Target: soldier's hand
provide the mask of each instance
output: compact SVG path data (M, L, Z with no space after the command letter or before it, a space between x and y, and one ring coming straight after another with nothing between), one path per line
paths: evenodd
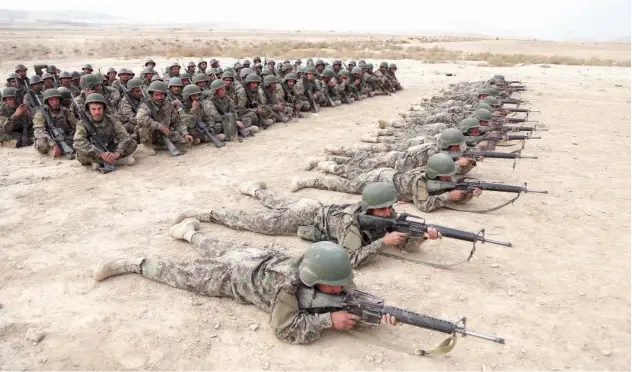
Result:
M390 232L384 236L384 242L387 246L392 247L396 246L405 241L407 234L402 232Z
M193 110L197 110L199 107L199 101L192 101L191 106L191 107Z
M472 194L476 197L479 197L482 193L482 189L476 188L478 189L473 190Z
M395 317L389 314L385 314L387 315L383 315L381 319L381 324L385 324L395 326L400 325L401 327L402 323L398 321Z
M55 144L53 147L54 157L60 157L62 155L62 151L59 145Z
M330 79L328 83L329 86L331 87L335 87L336 83L337 82L333 79Z
M475 160L470 158L464 157L460 157L456 162L456 164L463 167L467 166L473 162Z
M486 141L480 141L476 146L477 149L484 150L489 150L491 143L492 142Z
M352 329L360 318L358 316L348 313L344 311L340 311L336 312L329 313L332 321L333 328L337 330L348 330Z
M181 102L178 100L174 100L172 103L173 107L177 109L179 109L181 105Z
M14 116L19 117L23 115L27 110L26 104L23 104L19 105L14 114Z
M449 192L449 199L452 201L458 201L464 198L465 194L465 191L463 190L453 190Z
M246 126L242 123L244 122L239 121L236 121L237 128L238 127L242 129L246 128L244 127Z
M426 238L431 240L442 239L442 236L440 232L434 227L429 227L427 231L424 234Z
M265 110L259 107L259 108L256 109L256 113L260 115L265 114Z
M276 108L278 112L283 112L284 110L284 106L281 104L277 104Z
M118 153L104 152L106 153L101 153L99 157L104 161L110 164L114 164L115 162L120 156Z
M314 93L312 96L313 99L318 99L318 93Z
M158 130L163 134L168 137L170 134L170 129L166 127L164 127Z
M194 140L192 136L188 134L183 136L184 140L188 142L188 143L192 143Z

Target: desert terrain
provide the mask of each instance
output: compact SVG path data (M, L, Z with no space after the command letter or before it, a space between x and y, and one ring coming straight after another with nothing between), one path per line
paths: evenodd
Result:
M40 157L32 148L0 150L0 370L13 370L453 370L628 370L630 363L630 67L548 66L491 67L482 62L425 63L410 59L395 60L404 92L327 110L286 125L278 123L241 143L235 141L220 149L207 144L173 159L165 151L154 157L138 155L137 164L104 176L86 169L77 162ZM482 243L471 261L447 271L379 257L355 272L358 286L385 299L386 303L451 321L466 315L469 329L506 338L505 346L470 337L460 338L452 353L430 359L378 347L343 333L330 332L312 345L292 346L276 340L268 323L269 315L229 299L203 297L128 274L95 284L91 275L99 260L121 254L158 256L185 263L198 257L188 244L170 238L167 233L173 215L184 209L238 208L263 209L261 205L236 190L240 181L265 180L269 189L293 198L308 197L331 203L359 201L359 196L310 189L291 194L288 186L293 176L312 174L303 170L306 157L322 154L325 144L354 146L363 134L377 129L377 119L392 118L452 83L487 79L498 72L510 80L522 80L531 90L522 94L538 112L530 116L549 127L540 140L529 140L523 152L540 158L519 160L514 171L509 160L485 159L471 174L480 179L549 190L549 195L525 194L511 206L484 215L446 211L423 214L410 205L397 205L397 210L424 216L428 222L475 232L484 227L490 238L513 242L514 249ZM94 36L88 32L69 43L54 38L49 49L23 48L45 44L42 32L21 30L19 46L12 48L11 30L2 30L0 76L6 76L18 61L29 66L43 60L65 70L79 69L82 63L91 62L94 68L127 67L139 72L146 56L154 58L161 70L173 58L185 63L196 58L159 52L157 39L146 38L144 42L157 44L150 54L133 55L135 37L126 44L113 33L84 48L84 39ZM293 237L269 237L203 223L202 231L234 243L271 247L298 255L310 244ZM410 326L394 327L379 326L370 334L408 349L433 348L446 336ZM445 239L424 244L421 252L408 255L412 258L448 262L468 256L470 244ZM214 54L203 51L197 57L218 57L224 66L262 52L242 54L221 50ZM629 59L629 45L603 45L598 54ZM478 209L494 206L509 196L486 193L472 204ZM539 56L559 55L567 46L547 42L535 47ZM335 55L333 48L322 54L306 54L302 48L287 55L270 53L275 58L304 58ZM497 40L454 41L465 45L456 49L494 48ZM248 42L229 35L221 37L236 50L246 50ZM29 339L39 331L45 335L38 343ZM341 36L341 41L354 43L353 36ZM373 64L382 59L367 51ZM627 58L618 50L627 48Z

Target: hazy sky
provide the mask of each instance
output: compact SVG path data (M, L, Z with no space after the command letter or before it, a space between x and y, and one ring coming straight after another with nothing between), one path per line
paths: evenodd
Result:
M519 2L507 0L474 1L470 0L417 1L389 0L374 3L341 1L336 5L330 5L332 1L310 2L306 6L304 0L291 0L289 4L302 4L295 6L279 6L282 0L273 0L269 2L242 0L232 3L240 17L231 17L225 10L230 1L214 6L208 2L196 3L169 0L152 2L123 0L94 1L78 0L63 0L58 2L47 0L30 0L26 2L5 2L0 7L18 9L46 11L70 9L93 12L103 12L142 23L189 22L230 23L245 27L286 30L322 30L378 32L428 32L477 33L489 35L524 37L552 40L579 39L601 41L630 36L630 0L532 0ZM188 13L181 7L186 3L195 10ZM247 19L249 15L256 15L256 18Z

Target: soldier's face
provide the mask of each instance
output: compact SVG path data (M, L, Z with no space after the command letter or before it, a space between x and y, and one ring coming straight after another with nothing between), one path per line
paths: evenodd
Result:
M18 70L16 71L15 71L18 75L20 78L24 79L26 76L26 70Z
M150 80L151 80L152 76L153 78L153 73L147 73L144 75L145 79Z
M258 89L259 83L254 82L250 82L252 83L248 83L250 84L248 85L250 90L254 92L255 91Z
M287 80L287 84L289 88L292 88L295 84L296 81L294 80Z
M485 98L489 95L483 94L479 95L478 98L480 100L484 100L484 98Z
M203 62L199 64L199 66L201 70L205 70L207 67L207 63L205 62Z
M372 209L368 210L367 214L368 214L379 217L391 217L393 213L391 207L386 207L384 208Z
M469 129L467 133L470 136L480 136L480 132L479 128L471 128L473 129Z
M131 75L129 74L119 74L119 77L122 82L126 82L130 80L131 79Z
M104 114L104 105L100 103L92 103L88 105L90 114L95 121L99 121L103 118Z
M59 97L52 97L47 100L47 104L54 110L59 110L60 106L60 101L61 101Z
M155 63L151 62L149 63L148 63L144 66L148 68L153 68L155 67Z
M276 83L272 83L268 85L269 89L274 90L276 89Z
M315 287L321 292L328 294L332 294L336 295L342 293L343 287L341 286L331 286L323 284L316 284Z
M486 120L479 120L479 124L486 127L490 126L490 122Z
M195 66L188 66L187 71L188 72L192 74L195 72Z
M335 64L334 66L333 64L333 69L336 71L340 71L341 69L341 65L339 64Z
M350 64L348 66L349 71L350 71L357 65Z
M218 68L220 66L219 63L220 62L216 62L211 65L213 68Z
M117 73L115 72L110 72L106 75L108 75L108 79L111 81L115 80Z
M31 87L34 91L39 92L43 89L43 82L39 83L31 85Z
M47 87L52 87L54 82L53 78L46 78L48 79L44 79L44 85Z
M93 91L97 93L101 93L103 89L102 90L102 85L100 84L96 84L93 90Z
M17 102L15 98L13 97L5 97L4 100L10 108L16 108L17 106Z
M164 103L165 97L165 93L159 92L153 92L152 95L152 99L157 103L160 105L160 104Z
M243 64L244 68L250 68L250 63L245 63Z
M85 74L92 74L92 71L94 70L90 69L82 69Z
M181 93L182 89L182 87L178 86L172 86L170 89L171 93L177 95Z
M76 86L78 86L80 81L80 79L71 79L71 83L72 83Z
M196 85L201 89L202 89L206 88L207 82L205 81L199 81L201 82L197 82Z
M183 85L184 86L190 85L191 83L192 82L188 79L182 79Z
M305 75L308 80L313 80L315 76L315 75L311 73L308 73Z
M171 72L175 74L179 74L180 70L180 67L176 66L174 67L172 67Z
M226 96L226 88L224 87L220 88L216 91L216 96L219 96L217 97L222 98Z
M68 78L61 78L60 81L61 85L68 87L70 86L70 80L72 79Z
M132 89L131 93L133 97L133 98L138 99L142 98L143 95L142 92L141 88L136 88Z
M199 94L194 94L189 96L189 100L193 102L194 101L199 101Z
M12 79L8 81L10 87L12 87L17 88L18 86L17 80L16 79Z
M440 176L438 177L440 181L451 182L452 182L453 178L452 176Z
M386 67L380 67L380 71L382 72L386 72Z
M395 73L396 69L397 68L391 68L389 69L391 73Z
M228 87L231 86L231 85L233 81L231 78L230 78L223 79L224 82Z

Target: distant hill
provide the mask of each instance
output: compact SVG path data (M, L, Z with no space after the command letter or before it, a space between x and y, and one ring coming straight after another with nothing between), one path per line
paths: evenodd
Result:
M38 11L18 10L0 9L0 24L18 26L21 24L26 24L41 23L66 25L85 26L99 24L132 24L130 20L120 17L116 17L103 13L94 13L82 11L75 11L71 10L63 11Z

